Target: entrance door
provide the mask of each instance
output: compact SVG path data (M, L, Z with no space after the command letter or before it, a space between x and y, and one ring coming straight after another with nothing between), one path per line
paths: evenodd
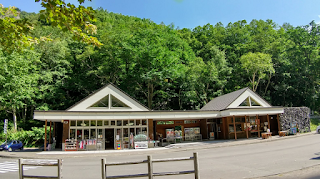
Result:
M207 125L208 129L208 133L209 139L216 139L217 138L216 127L216 123L212 122L209 123L208 121Z
M105 149L114 149L114 129L105 129Z

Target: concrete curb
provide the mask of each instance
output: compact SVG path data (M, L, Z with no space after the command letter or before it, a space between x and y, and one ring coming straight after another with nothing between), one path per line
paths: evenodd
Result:
M104 157L110 155L130 155L149 154L163 152L171 152L188 151L200 149L220 148L225 147L229 147L233 146L254 144L258 143L271 142L281 140L286 140L305 136L318 134L315 132L310 132L308 133L299 134L282 137L276 136L272 136L272 138L268 139L255 138L251 139L226 140L206 141L190 143L184 143L172 144L168 146L159 148L144 149L138 150L114 150L92 151L76 151L72 152L58 151L44 151L38 152L40 151L28 152L6 152L4 151L0 152L0 158L49 158L71 158L80 157L95 156L99 156Z

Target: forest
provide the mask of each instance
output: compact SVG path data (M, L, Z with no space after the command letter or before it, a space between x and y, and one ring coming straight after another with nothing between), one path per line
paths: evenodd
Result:
M17 127L27 130L35 126L43 126L42 122L33 120L33 110L64 110L85 97L107 84L112 83L152 110L198 110L215 97L246 87L249 87L274 106L305 106L316 112L320 110L319 94L320 90L320 56L319 52L320 42L320 26L313 21L306 25L294 27L288 23L279 25L271 20L253 20L249 22L242 20L225 24L220 23L198 26L191 29L181 29L173 25L157 24L148 19L144 19L112 13L100 8L95 11L97 33L92 35L102 44L98 47L77 40L70 32L62 30L41 19L40 14L21 12L19 18L28 20L36 25L30 36L51 38L49 41L41 41L32 47L10 52L0 46L0 113L1 119L9 119L12 123L15 118ZM3 120L1 120L0 127L3 132Z

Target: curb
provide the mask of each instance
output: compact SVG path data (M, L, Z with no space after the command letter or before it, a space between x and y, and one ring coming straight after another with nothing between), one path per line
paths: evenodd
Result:
M312 135L318 134L315 131L306 133L287 136L284 137L274 136L270 139L260 139L262 138L247 139L231 140L233 139L226 140L222 143L218 142L212 143L194 142L193 145L199 144L201 145L193 146L179 145L171 144L173 147L166 146L165 148L156 150L148 150L122 151L120 152L116 150L112 151L104 152L93 151L89 153L88 152L78 153L74 153L52 154L45 152L47 151L41 152L23 152L19 155L20 151L16 153L8 152L4 155L1 153L5 151L0 152L0 157L1 158L24 158L28 159L43 158L56 158L59 156L58 158L71 158L80 157L95 156L99 155L104 157L110 155L135 155L143 153L144 154L148 153L161 152L171 152L188 151L192 150L201 149L220 148L233 146L246 145L258 143L271 142L281 140L293 139L294 138Z

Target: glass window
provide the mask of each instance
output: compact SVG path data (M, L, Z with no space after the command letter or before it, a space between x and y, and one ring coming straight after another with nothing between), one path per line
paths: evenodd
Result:
M97 121L97 126L102 126L102 121L100 120Z
M78 129L77 132L77 140L82 140L82 129Z
M142 120L142 125L147 125L147 120Z
M123 126L128 126L128 120L123 120Z
M82 126L89 126L89 121L88 120L84 120L84 125Z
M107 120L104 121L104 126L109 126L109 121Z
M124 128L123 131L123 137L129 137L129 132L128 128Z
M92 105L91 107L104 107L108 108L109 104L109 95L106 96L99 101Z
M134 121L135 120L130 120L129 123L130 126L133 126L135 124Z
M131 134L135 135L134 128L130 128L130 136Z
M81 120L77 120L77 126L82 126L83 121Z
M92 126L96 126L96 120L92 120L90 121L91 125Z
M117 126L122 126L122 120L117 120Z
M147 128L142 128L142 133L146 135L147 135Z
M90 129L90 139L96 139L96 129Z
M115 121L111 121L111 126L115 126Z
M76 121L71 121L70 124L70 126L76 126Z
M89 129L84 129L84 139L89 139Z
M111 94L112 106L113 107L129 107L117 98L112 95Z
M101 139L103 138L103 129L97 129L98 131L98 138Z
M70 129L70 137L68 138L73 139L75 139L75 134L76 130L74 129Z
M136 128L136 132L137 136L139 134L141 134L141 128Z
M141 120L136 120L136 124L138 127L141 123Z

